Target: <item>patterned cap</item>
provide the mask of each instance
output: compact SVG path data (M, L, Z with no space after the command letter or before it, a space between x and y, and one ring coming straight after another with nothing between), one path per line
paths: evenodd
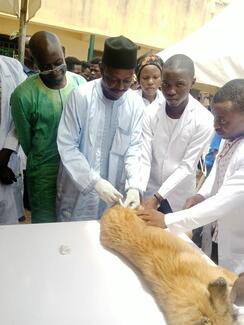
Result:
M161 72L162 70L164 61L163 63L163 61L159 56L155 55L149 55L151 56L142 57L142 58L138 60L136 70L136 74L139 81L140 74L143 68L148 65L154 65L158 67Z

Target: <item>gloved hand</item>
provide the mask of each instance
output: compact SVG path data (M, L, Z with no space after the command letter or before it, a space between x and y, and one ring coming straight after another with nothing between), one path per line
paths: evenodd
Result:
M95 189L99 196L101 200L102 200L108 204L112 204L119 201L119 199L123 199L123 195L115 189L113 185L111 183L104 179L101 179L96 183L95 188Z
M129 189L127 193L126 200L124 202L124 206L127 207L134 209L138 208L140 205L140 198L139 191L136 189Z
M3 167L0 166L0 182L6 185L8 185L12 184L12 183L17 181L15 175L12 170L8 167L7 166Z

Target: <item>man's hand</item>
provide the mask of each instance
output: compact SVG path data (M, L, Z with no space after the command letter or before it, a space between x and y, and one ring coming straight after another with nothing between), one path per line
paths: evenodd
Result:
M154 197L152 197L144 201L142 201L142 206L146 209L157 209L159 207L159 203L156 197L152 196Z
M184 206L184 209L186 209L190 208L195 205L205 200L205 199L202 195L198 194L196 194L192 196L187 199Z
M7 166L3 167L0 166L0 182L3 184L8 185L12 184L12 183L17 181L15 175L12 170L8 167Z
M140 198L139 191L136 189L129 189L127 193L126 200L124 202L124 206L130 208L135 209L139 207L140 205Z
M244 306L244 273L241 273L239 276L239 277L234 283L233 287L231 291L231 296L232 300L236 305L240 306Z
M13 151L13 150L5 148L4 148L0 150L0 166L4 167L7 166L11 155Z
M104 179L100 179L97 183L96 182L95 189L99 196L101 200L102 200L108 204L112 204L118 202L120 198L121 200L123 197L123 195L115 189L113 185L111 183Z
M166 228L167 228L164 221L164 214L154 209L143 209L145 210L140 210L136 211L137 215L142 219L149 225L157 227Z

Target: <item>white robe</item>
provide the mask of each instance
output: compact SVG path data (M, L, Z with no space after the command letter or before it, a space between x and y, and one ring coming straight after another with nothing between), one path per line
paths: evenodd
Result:
M182 209L186 199L195 192L196 184L196 170L198 162L203 151L206 146L210 141L214 131L213 126L213 117L211 113L196 100L191 96L189 96L189 101L181 117L178 121L171 135L172 130L167 121L167 116L165 108L166 104L165 100L159 105L151 105L150 110L146 111L144 116L143 137L142 162L141 178L142 184L142 188L145 192L145 198L152 197L154 193L158 192L163 198L168 200L173 211Z
M136 93L129 89L119 100L112 101L104 97L101 87L101 79L90 82L81 86L72 93L64 110L60 121L57 141L62 163L60 170L58 179L57 202L57 216L60 221L99 219L107 205L102 204L94 188L95 184L101 177L101 171L107 170L107 175L106 179L122 193L129 188L139 188L140 182L138 169L139 163L139 157L141 153L141 140L143 109L143 104L142 100ZM117 116L111 127L111 132L106 133L111 144L109 150L106 146L107 157L103 151L105 142L104 136L106 125L105 117L108 109L111 111L117 111Z
M0 56L0 67L1 89L2 87L1 96L0 142L0 149L5 148L15 151L11 154L8 166L12 169L18 181L10 185L5 185L0 182L0 224L12 224L18 222L18 218L23 215L22 185L22 182L18 141L16 136L10 108L10 97L15 88L27 78L20 63L15 59L3 56Z
M206 200L189 209L166 215L165 221L169 229L174 232L181 233L204 225L217 220L218 224L218 246L219 264L238 274L244 271L244 182L244 138L240 142L232 156L227 168L222 185L217 193L213 193L216 170L217 160L216 160L209 176L206 180L199 192ZM221 155L221 147L219 153Z

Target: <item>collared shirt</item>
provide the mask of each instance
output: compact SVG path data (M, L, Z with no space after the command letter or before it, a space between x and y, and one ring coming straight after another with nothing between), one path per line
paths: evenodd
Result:
M225 141L224 145L220 153L216 158L218 163L217 164L216 174L215 181L213 187L212 193L215 194L219 190L223 183L227 168L229 164L231 158L239 142L242 138L242 137L236 139L232 141Z
M153 105L151 104L156 105L160 103L161 103L164 97L161 91L158 89L156 93L156 98L152 101L154 102L151 102L142 95L142 89L140 88L134 91L137 93L141 98L142 96L143 101L145 105L145 109L148 109L148 106Z
M214 194L218 192L223 183L227 168L229 164L231 158L235 150L238 143L242 138L238 138L232 141L225 141L224 146L221 151L221 152L216 158L218 163L217 164L216 174L215 181L214 181L212 193ZM212 240L213 242L218 243L218 222L216 221L212 223L212 227L213 231Z

